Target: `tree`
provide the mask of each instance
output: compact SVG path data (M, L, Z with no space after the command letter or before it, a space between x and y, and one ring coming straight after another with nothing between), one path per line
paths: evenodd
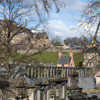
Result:
M82 19L83 17L83 21L81 25L84 25L82 24L86 23L91 26L91 28L93 28L92 25L93 27L96 23L97 22L98 23L96 27L96 30L94 34L95 34L93 39L92 46L93 47L96 40L97 35L99 30L100 24L100 13L99 12L100 8L99 10L100 6L100 1L98 0L91 0L88 5L83 12ZM88 30L90 30L90 26L89 28L88 26Z
M25 20L20 18L23 16L23 17L28 16L30 16L26 14L29 14L29 8L25 8L23 5L23 1L21 0L3 0L1 1L0 2L0 9L1 7L0 15L0 19L1 17L0 22L0 66L1 68L1 64L5 64L2 66L4 66L8 74L7 77L8 75L8 83L11 77L11 73L12 75L10 68L11 64L9 62L10 59L13 58L12 61L14 61L16 57L14 57L18 54L16 52L14 53L15 52L11 50L13 49L11 42L15 36L21 33L26 32L27 36L27 38L31 38L31 35L33 35L28 32L25 31L27 31L25 27L27 25L23 24L25 23ZM10 87L8 86L9 87L1 88L2 92L2 96L3 96L2 100L3 100L7 99L7 95L5 93L9 90L6 90ZM24 11L20 11L23 9L25 9ZM3 77L4 82L6 82L4 78Z
M23 16L23 17L27 16L28 18L29 14L28 16L30 8L25 8L23 2L23 0L4 0L0 2L0 3L2 10L1 9L0 14L2 19L0 21L0 42L1 50L2 56L1 54L1 59L4 59L6 68L8 73L9 73L8 76L10 76L9 62L9 58L12 54L12 50L13 48L11 42L15 36L17 36L19 34L25 33L27 34L27 38L30 40L31 37L32 39L32 34L29 34L31 33L27 31L29 30L26 30L24 22L25 22L25 20L20 18ZM25 9L24 10L22 13L21 9ZM3 49L4 51L4 52L2 51Z
M76 37L70 38L65 39L64 42L66 45L71 45L72 47L76 46L80 46L82 48L80 49L85 48L86 48L86 45L87 47L90 43L90 39L86 38L88 37L82 36L80 38Z
M80 39L77 37L74 37L70 38L66 38L64 41L65 44L67 45L71 44L75 45L79 44Z
M38 19L38 21L34 28L36 29L40 24L44 22L44 15L49 14L50 8L51 10L53 3L56 7L58 13L60 9L58 5L61 3L59 2L58 4L56 0L50 0L52 1L46 0L41 0L37 1L38 0L33 0L33 3L31 4L26 4L30 1L26 0L0 0L0 31L0 64L4 64L4 68L5 67L8 74L8 81L10 80L12 73L10 69L11 64L9 63L10 59L12 61L20 61L19 64L19 66L23 58L30 57L30 55L26 56L22 55L20 58L20 59L16 57L18 55L16 51L15 52L16 48L13 52L14 47L15 49L15 44L13 47L12 42L12 40L18 35L24 33L28 36L26 36L28 42L28 46L30 45L30 41L32 37L32 35L29 29L27 29L27 27L29 28L29 26L28 26L30 22L35 22L34 16L32 16L32 11L37 15ZM42 11L39 7L39 1L42 3L44 9ZM14 41L16 42L15 39ZM4 94L3 91L2 93ZM31 30L31 27L30 28Z
M57 45L61 45L60 37L56 36L56 37L51 39L51 43L55 46Z
M0 22L0 37L1 53L4 49L4 53L2 53L1 59L5 59L4 60L6 63L6 68L10 76L9 61L9 57L12 56L10 55L15 56L13 55L12 54L12 48L13 50L12 41L13 39L20 34L24 33L28 36L26 36L28 42L27 46L28 46L29 49L27 50L31 49L29 47L31 45L30 41L32 37L32 33L26 28L30 22L35 21L31 19L33 18L33 17L30 11L33 11L34 8L35 12L39 18L38 21L39 23L34 27L36 28L38 24L39 25L45 20L41 17L44 17L44 13L43 15L44 12L46 16L46 12L48 15L50 10L51 9L53 4L56 6L57 12L58 12L60 8L59 7L60 1L57 2L56 0L50 0L52 1L46 0L38 0L40 1L34 0L32 4L26 4L29 2L26 0L26 3L25 0L1 0L0 2L0 6L2 10L0 12L1 19ZM41 2L43 6L41 6L45 9L41 10L39 7L39 1ZM14 44L14 48L16 48L15 46ZM14 41L16 42L15 39ZM5 58L4 56L5 54ZM26 20L27 19L29 20Z

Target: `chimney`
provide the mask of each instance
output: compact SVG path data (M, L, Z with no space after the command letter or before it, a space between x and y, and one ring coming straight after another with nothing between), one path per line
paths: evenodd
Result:
M73 53L71 49L70 50L70 55L71 59L70 64L71 67L75 67L74 58L73 57Z
M58 57L59 59L62 54L62 52L58 52Z
M70 48L70 53L71 59L73 56L73 54L71 49Z

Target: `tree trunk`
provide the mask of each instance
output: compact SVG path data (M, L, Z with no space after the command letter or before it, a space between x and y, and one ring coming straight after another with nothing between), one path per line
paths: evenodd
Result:
M100 21L99 21L95 34L93 39L92 48L94 46L96 39L98 31L99 31Z

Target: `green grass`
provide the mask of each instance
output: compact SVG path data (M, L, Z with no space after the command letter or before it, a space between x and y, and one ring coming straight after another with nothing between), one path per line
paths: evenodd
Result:
M78 67L82 66L83 58L83 54L80 52L74 52L73 55L74 61L76 66L80 66ZM63 52L64 55L69 55L69 52Z
M33 59L35 59L39 61L39 62L50 63L52 62L55 66L57 63L58 57L58 53L57 52L43 51L43 52L34 56L33 55ZM66 55L70 54L67 52L62 53L65 55Z
M75 65L80 67L81 65L82 67L83 58L83 54L80 52L76 52L73 54Z
M61 54L65 55L69 55L69 52L64 52Z
M11 52L10 51L9 61L11 61L15 60L17 62L26 62L24 63L36 62L51 63L52 62L55 66L57 64L58 56L58 52L43 51L40 53L30 55L22 54ZM83 56L82 58L82 53L74 53L73 56L74 54L74 58L75 64L76 66L80 66L80 62L82 62L83 58L82 60ZM63 52L64 55L69 55L69 52Z
M56 65L58 57L58 53L56 52L50 52L44 51L36 55L32 55L34 56L32 57L35 61L36 60L40 62L49 63L51 62L55 65Z

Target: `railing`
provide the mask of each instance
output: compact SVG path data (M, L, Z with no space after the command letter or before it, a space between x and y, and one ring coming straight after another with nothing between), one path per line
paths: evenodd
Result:
M85 68L87 67L78 68L74 67L76 68L70 67L56 67L46 66L48 67L44 66L37 66L39 67L32 66L28 66L26 69L27 76L30 78L58 78L56 77L66 78L74 73L78 73L78 76L81 77L87 77L91 76L93 72L93 68Z

